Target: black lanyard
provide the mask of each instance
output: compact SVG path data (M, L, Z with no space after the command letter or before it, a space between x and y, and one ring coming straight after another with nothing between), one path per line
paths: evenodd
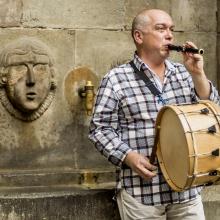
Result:
M143 71L139 71L133 61L130 61L129 63L134 70L134 71L139 77L140 78L144 81L147 87L148 87L152 94L158 97L158 102L161 102L164 106L166 103L166 101L162 98L161 94L162 94L155 86L154 84ZM156 132L154 143L154 147L153 147L151 156L150 157L150 163L153 164L154 164L156 156L157 146L157 144L159 140L159 129L157 129Z
M139 77L140 78L144 81L147 87L148 87L152 94L158 97L158 102L161 102L164 106L166 103L166 101L162 98L161 94L162 94L154 84L143 71L138 70L136 66L133 61L130 61L129 63L134 70L134 71Z

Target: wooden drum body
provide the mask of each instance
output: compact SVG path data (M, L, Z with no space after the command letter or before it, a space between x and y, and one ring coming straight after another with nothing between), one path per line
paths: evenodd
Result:
M162 172L167 182L174 191L182 191L191 187L215 182L219 179L220 161L219 151L220 145L220 107L210 101L202 101L195 104L190 104L166 106L161 109L157 117L156 126L158 134L157 155Z

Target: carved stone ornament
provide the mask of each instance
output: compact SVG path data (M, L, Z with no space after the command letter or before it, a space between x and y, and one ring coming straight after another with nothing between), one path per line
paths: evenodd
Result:
M33 38L29 38L25 37L14 41L4 47L0 54L0 101L10 114L19 119L25 121L33 121L40 117L49 107L54 97L56 88L55 77L54 62L49 48L42 42Z

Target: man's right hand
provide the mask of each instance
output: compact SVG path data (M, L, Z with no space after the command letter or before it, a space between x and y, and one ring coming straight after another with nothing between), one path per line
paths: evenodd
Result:
M157 168L157 167L151 164L150 163L147 157L144 156L136 152L132 151L130 152L129 152L125 158L124 163L129 166L129 167L143 178L146 180L148 180L156 176L156 174L151 171L158 169Z

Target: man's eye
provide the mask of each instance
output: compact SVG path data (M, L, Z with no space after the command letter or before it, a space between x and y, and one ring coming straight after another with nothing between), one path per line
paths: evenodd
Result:
M163 27L157 27L156 30L160 31L164 31L166 29Z

